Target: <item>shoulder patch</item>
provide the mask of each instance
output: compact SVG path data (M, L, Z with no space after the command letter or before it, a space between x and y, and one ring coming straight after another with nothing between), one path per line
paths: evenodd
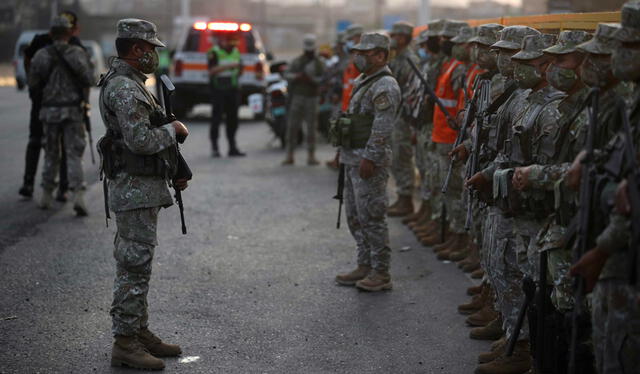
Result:
M388 109L392 104L392 103L388 95L388 93L384 92L380 94L374 99L374 104L376 109L380 111L382 111Z

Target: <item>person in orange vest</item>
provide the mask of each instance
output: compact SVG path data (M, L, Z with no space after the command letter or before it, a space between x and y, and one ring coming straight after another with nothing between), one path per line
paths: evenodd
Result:
M467 238L464 227L464 221L465 217L459 200L463 187L463 182L459 173L454 171L451 176L446 195L439 195L440 207L436 206L434 217L439 226L423 239L422 243L428 246L438 245L434 247L435 252L450 248L459 248L466 245ZM465 63L453 57L453 48L455 44L451 39L457 36L461 29L469 26L465 22L457 21L447 21L439 34L441 41L441 50L447 57L441 68L436 85L435 94L448 112L449 116L455 118L458 111L458 99L466 72ZM432 171L433 175L434 188L441 188L445 179L450 161L448 154L451 150L458 132L448 120L447 115L436 105L434 112L432 134L431 139L434 145L437 162ZM448 222L444 223L445 227L441 221L445 205L447 210ZM445 240L442 244L441 231L445 231Z
M414 26L407 22L401 21L394 24L390 33L392 40L392 47L395 51L395 57L390 61L389 65L402 91L403 103L395 121L392 144L393 149L391 171L396 183L398 200L388 208L388 215L397 217L410 215L414 212L413 201L413 193L415 185L415 167L413 157L413 147L412 143L413 131L410 125L411 120L406 104L408 100L407 94L410 90L411 79L414 73L407 61L412 60L417 67L420 61L418 56L410 46Z
M360 75L360 73L355 66L353 62L353 56L352 47L358 44L364 31L363 25L353 24L346 29L344 37L345 39L345 47L349 54L349 61L344 71L342 79L343 85L342 89L341 108L341 112L346 112L348 108L355 79ZM339 166L339 152L337 152L335 158L325 163L331 169L337 170Z

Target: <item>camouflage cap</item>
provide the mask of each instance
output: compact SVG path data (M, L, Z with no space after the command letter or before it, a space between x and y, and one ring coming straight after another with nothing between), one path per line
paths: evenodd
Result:
M466 22L460 21L450 20L446 20L441 30L438 35L452 38L456 36L461 28L466 27L464 26L469 27L469 26Z
M395 34L412 36L414 27L413 24L410 23L406 21L399 21L395 23L392 26L390 33L391 35Z
M439 19L432 21L427 24L428 28L427 29L427 35L425 36L438 36L442 30L444 26L447 21L443 19ZM425 40L426 42L426 37Z
M52 19L51 26L51 28L64 28L71 29L72 25L70 21L67 17L61 16L57 16Z
M615 33L614 37L621 42L640 42L640 1L629 1L624 4L621 10L621 28Z
M521 49L522 43L525 36L532 35L540 35L539 31L533 28L526 26L517 25L513 26L506 27L500 31L500 39L490 47L493 48L497 48L513 50L517 50Z
M426 43L429 37L429 30L422 30L419 35L415 37L415 42L418 44Z
M523 40L522 45L521 51L517 53L510 58L513 60L533 60L538 58L544 55L543 50L549 47L554 44L556 39L555 35L549 34L541 34L537 35L529 35L525 36Z
M500 31L504 29L504 26L494 23L489 23L478 26L476 35L467 42L472 43L476 43L488 46L491 46L499 40Z
M366 51L376 49L378 48L388 50L390 45L390 40L388 36L384 34L376 32L370 32L362 35L360 43L354 46L352 50Z
M545 53L557 55L566 54L576 52L576 48L578 45L587 41L591 38L590 34L584 31L578 30L565 30L560 33L556 44L548 48L543 51Z
M585 53L608 55L612 54L614 50L619 43L615 38L615 35L622 26L618 23L601 23L597 25L595 34L592 39L577 46L578 50Z
M303 38L303 49L306 51L311 51L316 49L316 36L312 34L305 34Z
M364 27L358 24L352 24L346 29L345 34L345 40L347 40L364 33Z
M117 24L117 38L128 39L140 39L159 47L165 47L167 46L158 39L156 25L148 21L140 19L129 18L119 20Z
M450 40L454 43L465 43L469 42L470 39L474 37L475 33L475 29L465 25L465 26L461 27L457 35L453 38Z

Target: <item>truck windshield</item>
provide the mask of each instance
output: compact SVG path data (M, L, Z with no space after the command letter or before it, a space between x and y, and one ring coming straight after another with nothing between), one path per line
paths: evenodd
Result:
M234 34L238 41L237 46L241 54L251 54L260 53L255 39L252 32L246 32L240 31L236 32L201 30L191 29L188 36L185 44L184 51L189 52L207 52L216 42L217 38L224 34Z

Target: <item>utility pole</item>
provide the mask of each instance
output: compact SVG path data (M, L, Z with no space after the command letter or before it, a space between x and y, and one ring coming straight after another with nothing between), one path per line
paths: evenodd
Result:
M431 17L430 0L420 0L419 10L418 21L418 25L425 25L430 21Z
M373 23L375 28L379 28L378 29L383 27L382 16L382 9L384 5L384 0L374 0L375 2L374 15L374 21Z

